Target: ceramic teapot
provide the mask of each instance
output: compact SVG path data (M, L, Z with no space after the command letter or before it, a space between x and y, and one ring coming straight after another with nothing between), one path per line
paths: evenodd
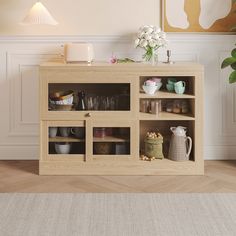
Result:
M172 127L169 129L173 132L170 143L168 158L175 161L185 161L189 160L189 158L192 148L192 141L191 137L188 136L187 138L186 134L187 128L185 127L180 126L176 127Z

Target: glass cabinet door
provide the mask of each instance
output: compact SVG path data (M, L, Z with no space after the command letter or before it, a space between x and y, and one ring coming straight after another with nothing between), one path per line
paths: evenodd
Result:
M84 121L79 121L73 122L69 121L65 122L55 121L51 122L49 121L45 121L42 126L43 132L41 139L42 145L42 149L43 155L40 156L46 160L65 160L82 161L86 161L86 130Z
M44 93L40 94L43 96L44 104L42 113L45 119L71 120L80 119L85 119L89 117L99 118L119 116L119 117L134 116L134 112L137 101L137 96L138 92L134 88L134 78L125 76L114 78L109 75L105 75L101 79L84 75L84 77L79 76L75 77L66 76L69 78L62 81L56 77L58 79L47 79L43 81Z
M42 132L41 137L41 161L79 161L83 162L85 161L102 160L106 159L111 160L115 159L120 160L139 158L138 151L139 136L138 135L138 126L136 122L128 121L114 121L110 122L104 121L93 121L90 120L86 121L43 121L41 125Z
M139 141L138 134L137 126L135 122L125 121L117 121L113 120L112 122L100 121L94 121L88 122L88 126L87 131L88 135L91 137L88 141L88 146L87 153L91 160L104 160L102 159L111 160L115 159L117 160L121 160L138 158L138 153L136 153L138 142Z

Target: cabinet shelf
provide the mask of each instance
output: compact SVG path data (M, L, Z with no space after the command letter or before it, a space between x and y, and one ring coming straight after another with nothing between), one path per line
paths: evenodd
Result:
M49 137L49 142L85 142L85 140L83 139L81 139L73 137L64 137L56 136L58 137L50 138Z
M159 91L153 95L149 95L145 93L142 91L140 91L140 93L139 97L145 99L192 99L196 97L194 95L186 94L177 94L173 92L169 92L166 90L163 91Z
M103 138L99 138L95 137L93 138L93 142L117 142L115 143L121 142L119 143L126 142L130 142L130 139L127 137L119 137L111 136L107 136Z
M140 112L139 115L139 119L142 120L180 120L178 121L185 120L195 120L195 118L191 115L193 114L179 114L164 112L160 112L159 115L157 115L149 113L144 113Z

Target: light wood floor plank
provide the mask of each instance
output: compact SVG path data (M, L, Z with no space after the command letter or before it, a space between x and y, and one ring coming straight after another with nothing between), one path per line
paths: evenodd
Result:
M236 161L205 161L205 176L38 176L38 161L0 161L0 192L82 192L80 193L88 192L115 192L119 193L124 192L164 192L179 193L184 192L188 193L197 192L236 192Z

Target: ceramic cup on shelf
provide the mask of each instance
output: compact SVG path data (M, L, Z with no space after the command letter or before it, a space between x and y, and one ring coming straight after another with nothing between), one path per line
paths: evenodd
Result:
M186 87L186 85L185 81L179 81L174 84L176 88L177 87Z
M179 88L175 88L175 92L178 94L184 94L185 90L185 87L181 87Z
M180 81L176 83L175 82L174 88L175 86L175 92L178 94L183 94L185 91L186 84L185 81Z
M57 136L58 128L59 127L49 127L49 137L52 138L56 137Z
M55 143L55 150L57 154L69 154L71 150L71 143Z
M178 81L174 78L169 78L167 81L166 88L169 92L173 92L175 89L175 83Z
M68 137L70 135L71 129L72 128L66 127L59 127L60 135L63 137Z
M173 84L174 85L177 81L177 79L173 78L169 78L167 82L169 83L167 84Z
M71 132L74 136L75 135L76 138L83 139L85 138L85 129L82 127L73 127L72 129L71 127Z
M166 88L169 92L173 92L175 89L174 84L168 84L170 83L166 84Z

